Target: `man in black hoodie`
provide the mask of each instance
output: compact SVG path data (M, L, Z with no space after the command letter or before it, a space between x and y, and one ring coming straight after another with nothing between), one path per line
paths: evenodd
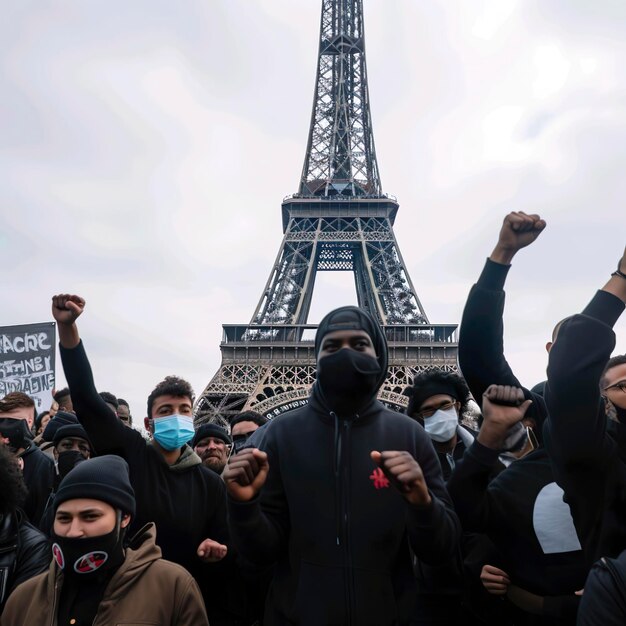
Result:
M409 545L420 559L430 564L449 557L457 551L460 529L443 482L440 465L425 431L409 417L386 409L375 397L387 373L387 345L379 325L363 310L350 306L334 310L322 320L316 335L317 377L307 406L279 416L267 426L262 450L247 448L231 459L224 476L229 494L229 513L234 543L245 557L258 564L278 563L266 605L265 625L288 624L351 624L379 626L407 623L415 596Z

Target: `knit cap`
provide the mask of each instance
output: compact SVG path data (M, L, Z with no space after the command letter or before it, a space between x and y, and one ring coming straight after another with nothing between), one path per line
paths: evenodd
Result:
M232 439L224 428L217 424L213 423L202 424L197 430L190 445L193 449L197 444L197 443L203 439L210 437L218 438L225 442L228 446L232 444Z
M51 442L54 440L54 436L57 430L64 425L73 424L79 424L77 417L71 413L62 411L58 411L52 419L47 424L42 434L42 439L47 442Z
M87 441L93 453L93 447L85 429L79 422L75 424L71 424L63 425L57 429L52 440L55 447L59 444L62 439L69 438L81 438Z
M135 512L135 493L130 483L128 465L124 459L115 455L105 455L97 458L87 460L74 467L61 482L54 499L54 511L63 502L73 499L84 498L99 500L108 503L113 507L134 516Z

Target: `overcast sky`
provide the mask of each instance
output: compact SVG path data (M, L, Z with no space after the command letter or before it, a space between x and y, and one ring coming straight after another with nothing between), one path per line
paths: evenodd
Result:
M0 30L0 253L5 272L1 325L50 321L49 297L58 292L79 293L88 303L79 325L99 386L129 400L135 418L145 416L145 399L156 382L173 372L190 380L199 395L220 365L221 323L249 323L282 239L280 200L297 190L307 140L317 57L321 0L112 0L3 0ZM383 189L401 202L394 231L420 299L431 323L458 323L466 296L494 245L502 218L510 209L541 213L549 225L538 241L516 259L507 285L506 354L523 383L529 386L543 379L546 362L544 345L555 322L581 309L612 272L626 244L626 74L626 3L621 0L475 0L364 0L369 83L375 139ZM317 322L327 309L356 300L351 275L323 273L318 281L311 322ZM617 324L618 351L626 352L626 323Z

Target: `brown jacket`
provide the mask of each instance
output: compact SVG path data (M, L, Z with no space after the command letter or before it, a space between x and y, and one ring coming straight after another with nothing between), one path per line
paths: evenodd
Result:
M144 626L209 626L202 597L196 582L184 568L161 558L161 549L155 544L156 530L154 524L147 524L133 539L126 553L126 558L107 586L92 626L109 626L137 624ZM8 599L4 611L0 617L0 626L57 626L56 607L64 577L53 560L48 570L18 586Z

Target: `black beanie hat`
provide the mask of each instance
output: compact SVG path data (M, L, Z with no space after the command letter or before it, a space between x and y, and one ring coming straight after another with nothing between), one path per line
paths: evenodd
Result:
M202 424L197 430L190 445L194 449L198 442L205 438L210 437L218 438L225 442L228 446L232 444L232 439L224 428L217 424L213 423Z
M54 436L57 430L64 425L73 424L79 424L77 417L74 414L62 411L58 411L52 419L48 423L42 434L42 439L47 442L51 442L54 440Z
M93 453L93 446L83 426L79 423L75 424L63 425L57 429L52 440L55 447L57 446L62 439L72 437L81 438L87 441Z
M377 384L377 390L385 379L387 374L388 358L387 342L380 326L369 313L356 306L343 306L328 313L320 323L315 336L315 352L316 358L320 351L323 339L327 334L339 330L362 330L369 335L377 355L377 360L381 370Z
M135 514L135 493L130 483L128 465L124 459L115 455L106 455L87 460L75 466L61 482L54 498L54 512L61 503L72 499L85 498L103 501L120 510L124 513Z

